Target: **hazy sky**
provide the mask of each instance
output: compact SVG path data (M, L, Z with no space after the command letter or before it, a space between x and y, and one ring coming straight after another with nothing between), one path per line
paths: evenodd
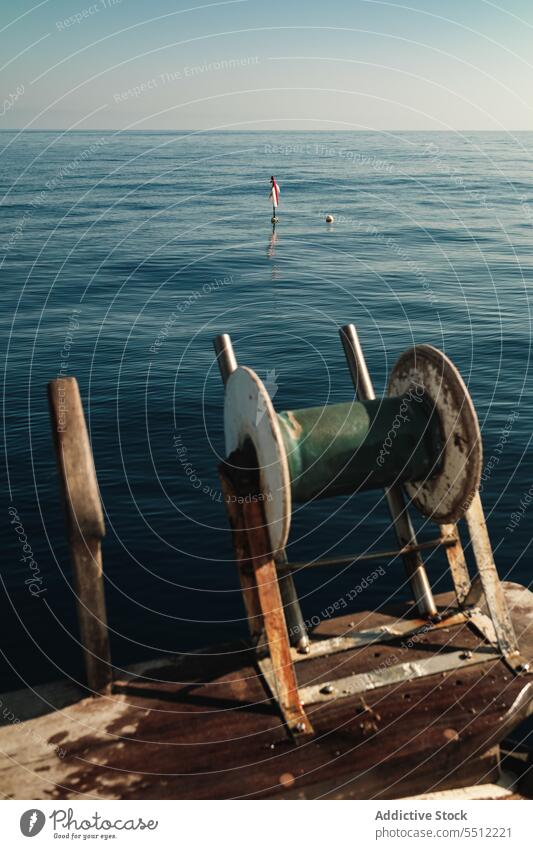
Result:
M205 4L194 0L39 0L1 0L0 19L2 94L0 128L78 128L187 129L210 128L251 129L533 130L533 0L413 0L405 5L395 0L230 0Z

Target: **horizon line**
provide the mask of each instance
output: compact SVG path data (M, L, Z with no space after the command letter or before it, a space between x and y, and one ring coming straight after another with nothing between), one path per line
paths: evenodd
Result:
M149 129L141 130L137 129L105 128L84 129L59 127L51 128L0 128L0 133L8 132L47 133L55 132L82 133L147 133L209 133L226 134L254 133L258 134L275 133L343 133L347 134L410 133L460 134L479 133L515 134L520 133L533 133L533 129L454 129L446 130L424 129L389 129L385 128L370 130L353 129L355 130L299 129L232 130L203 128L171 129Z

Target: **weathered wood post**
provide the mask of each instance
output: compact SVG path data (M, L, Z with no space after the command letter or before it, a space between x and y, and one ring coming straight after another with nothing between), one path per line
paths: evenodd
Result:
M65 509L68 538L73 569L81 643L83 652L87 684L94 691L101 691L112 681L112 675L103 580L101 540L105 533L104 520L91 446L89 440L78 384L75 378L66 377L49 381L48 392L54 443Z

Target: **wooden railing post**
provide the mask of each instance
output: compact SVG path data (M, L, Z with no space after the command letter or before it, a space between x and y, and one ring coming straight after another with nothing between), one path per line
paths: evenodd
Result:
M65 509L67 529L77 602L77 609L87 684L94 691L100 691L110 684L112 675L103 580L101 540L105 533L104 520L94 463L77 382L75 378L62 377L51 381L48 386L48 394L55 450Z

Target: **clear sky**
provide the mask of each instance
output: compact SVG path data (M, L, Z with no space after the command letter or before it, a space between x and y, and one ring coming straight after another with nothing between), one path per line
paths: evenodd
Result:
M390 0L238 0L212 3L184 0L0 0L0 66L2 70L2 99L0 128L60 128L205 129L488 130L533 130L533 0L411 0L406 4Z

